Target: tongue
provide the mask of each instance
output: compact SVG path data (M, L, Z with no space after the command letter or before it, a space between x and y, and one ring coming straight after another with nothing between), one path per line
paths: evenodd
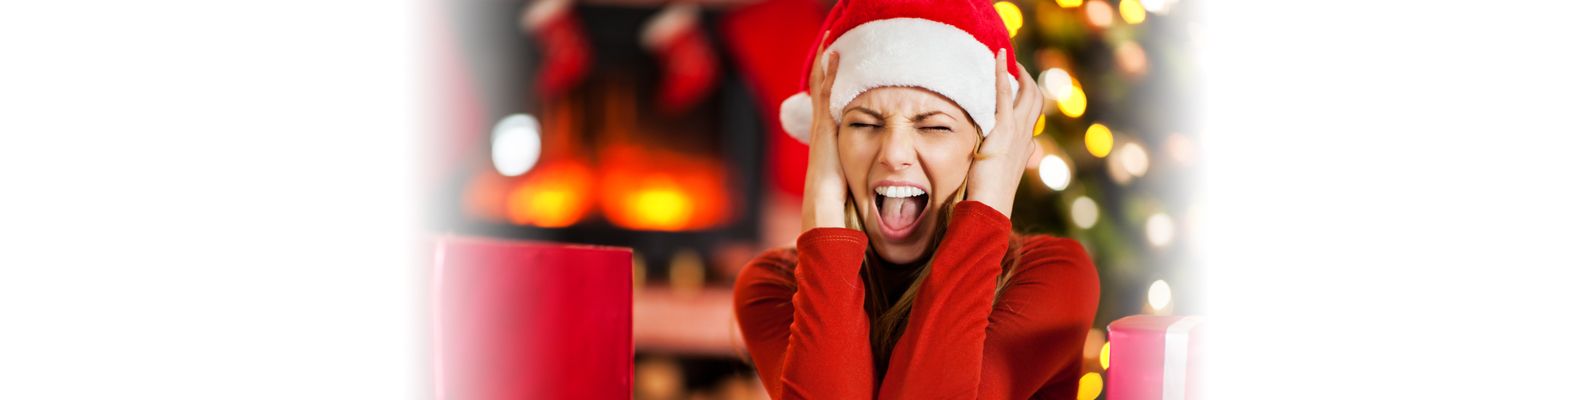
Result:
M894 229L901 229L906 228L912 224L918 217L922 206L919 200L922 196L915 196L907 198L895 198L889 197L885 198L881 206L882 218L883 223Z

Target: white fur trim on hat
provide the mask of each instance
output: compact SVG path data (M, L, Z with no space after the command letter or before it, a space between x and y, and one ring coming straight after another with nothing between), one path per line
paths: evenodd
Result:
M829 113L838 120L842 109L857 96L870 89L889 86L920 87L945 96L965 110L985 135L991 132L995 124L995 84L993 80L996 73L995 52L968 33L952 25L920 18L891 18L861 24L839 36L826 53L836 51L842 56L831 92ZM1009 83L1016 94L1018 90L1018 81L1009 75Z
M800 92L785 99L780 106L780 122L785 131L794 138L803 143L808 143L809 133L813 117L812 98L805 92Z

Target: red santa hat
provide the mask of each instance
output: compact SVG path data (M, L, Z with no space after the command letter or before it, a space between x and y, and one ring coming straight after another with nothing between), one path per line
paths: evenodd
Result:
M827 111L838 120L842 108L860 94L872 88L894 86L923 88L944 96L964 109L984 134L990 133L995 123L995 57L999 50L1006 49L1010 85L1017 93L1019 74L1008 32L989 0L838 0L821 30L831 32L824 42L812 46L805 65L812 65L815 56L835 51L841 56ZM807 143L814 110L807 90L808 67L799 80L799 92L781 103L781 121L784 129L797 140ZM812 50L824 47L824 53Z

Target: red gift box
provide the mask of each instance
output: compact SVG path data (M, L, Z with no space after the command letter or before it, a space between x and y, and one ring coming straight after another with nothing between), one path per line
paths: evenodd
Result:
M632 258L630 249L486 239L452 237L439 239L436 247L434 271L435 314L434 323L436 396L441 399L504 399L561 398L628 399L632 394L633 361L632 314Z
M1136 315L1116 320L1108 325L1109 359L1106 388L1107 400L1171 400L1196 399L1199 392L1198 361L1202 359L1200 342L1202 321L1200 317Z

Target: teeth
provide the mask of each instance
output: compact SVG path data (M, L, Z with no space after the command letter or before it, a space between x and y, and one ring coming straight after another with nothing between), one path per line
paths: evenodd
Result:
M916 187L908 186L878 186L875 190L878 195L895 198L904 198L922 195L926 192Z

